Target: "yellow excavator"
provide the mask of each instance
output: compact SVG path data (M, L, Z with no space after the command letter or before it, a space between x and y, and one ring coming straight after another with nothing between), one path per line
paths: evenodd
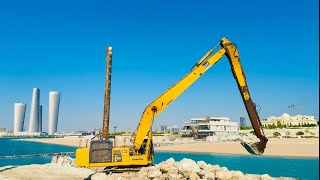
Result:
M256 107L251 98L243 69L240 63L239 52L237 49L235 44L225 38L222 38L219 43L221 47L218 51L214 52L214 49L209 50L192 68L190 72L184 77L146 107L141 117L140 122L132 138L133 147L113 147L113 144L111 140L99 140L91 141L89 148L80 148L76 150L76 165L79 167L101 167L118 168L147 166L152 164L154 160L154 155L152 139L152 133L151 129L154 119L172 102L201 76L211 67L221 59L225 55L226 55L230 63L233 75L236 81L255 134L259 140L259 141L251 143L247 143L243 141L241 143L250 154L257 155L262 155L266 146L268 140L265 136L261 126L261 124Z

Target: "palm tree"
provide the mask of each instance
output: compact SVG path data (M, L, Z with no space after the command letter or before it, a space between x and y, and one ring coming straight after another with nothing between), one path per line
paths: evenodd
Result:
M288 138L291 134L291 132L290 131L286 131L285 134Z
M313 137L315 134L314 132L310 132L310 133Z
M191 126L192 133L191 131L191 133L194 138L194 139L198 139L198 134L199 126Z
M310 132L307 128L305 131L306 135L310 133Z

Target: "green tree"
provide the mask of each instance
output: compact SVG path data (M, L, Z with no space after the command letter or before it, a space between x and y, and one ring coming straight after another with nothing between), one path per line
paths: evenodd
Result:
M253 128L250 126L240 126L240 130L249 130Z
M127 132L124 131L120 131L122 132L116 132L115 135L123 135Z
M304 132L300 131L295 134L297 135L304 135Z
M282 135L278 132L274 132L273 135L274 137L278 137Z
M153 134L155 135L164 134L164 132L154 131Z
M279 120L278 122L277 120L277 124L276 127L282 129L284 127Z
M278 127L274 124L270 125L269 126L268 124L267 129L274 129Z

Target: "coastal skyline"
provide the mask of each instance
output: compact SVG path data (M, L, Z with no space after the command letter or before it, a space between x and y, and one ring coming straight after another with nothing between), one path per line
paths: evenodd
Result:
M62 93L58 131L91 130L102 127L103 102L105 70L105 47L113 46L113 56L110 121L110 127L117 126L119 131L136 128L145 107L189 72L191 67L210 49L214 47L223 36L237 44L253 101L261 107L260 118L264 119L273 116L279 116L286 112L291 115L293 111L288 107L292 104L302 104L296 107L295 114L319 116L319 43L319 20L318 1L312 1L274 1L262 2L250 1L244 2L232 1L228 3L205 1L197 3L183 1L183 6L178 2L163 1L159 2L111 2L95 1L90 3L83 1L55 1L54 3L39 1L26 2L22 1L9 1L0 3L0 83L0 128L13 129L13 103L18 102L27 103L26 117L29 117L32 92L32 88L38 87L44 95L53 89ZM211 116L226 116L238 123L240 116L244 116L250 124L227 59L224 57L179 97L155 120L154 127L160 127L160 124L174 124L181 125L192 118ZM40 103L43 107L43 128L47 132L48 122L48 96L41 96ZM28 129L29 120L26 118L24 129Z

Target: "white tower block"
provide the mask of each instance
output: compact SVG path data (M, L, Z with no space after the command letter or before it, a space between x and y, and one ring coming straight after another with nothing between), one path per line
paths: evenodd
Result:
M39 130L39 102L40 96L39 98L40 90L38 88L34 88L33 91L31 107L30 116L29 127L29 131L30 133L34 132L38 132Z
M39 132L42 132L42 107L40 104L39 109Z
M49 114L48 131L48 135L55 135L53 134L57 132L58 117L59 111L60 97L61 93L60 92L56 92L52 91L50 92L49 93Z
M26 108L26 104L20 103L15 103L14 106L14 134L16 134L18 132L22 132L23 130L25 115Z

